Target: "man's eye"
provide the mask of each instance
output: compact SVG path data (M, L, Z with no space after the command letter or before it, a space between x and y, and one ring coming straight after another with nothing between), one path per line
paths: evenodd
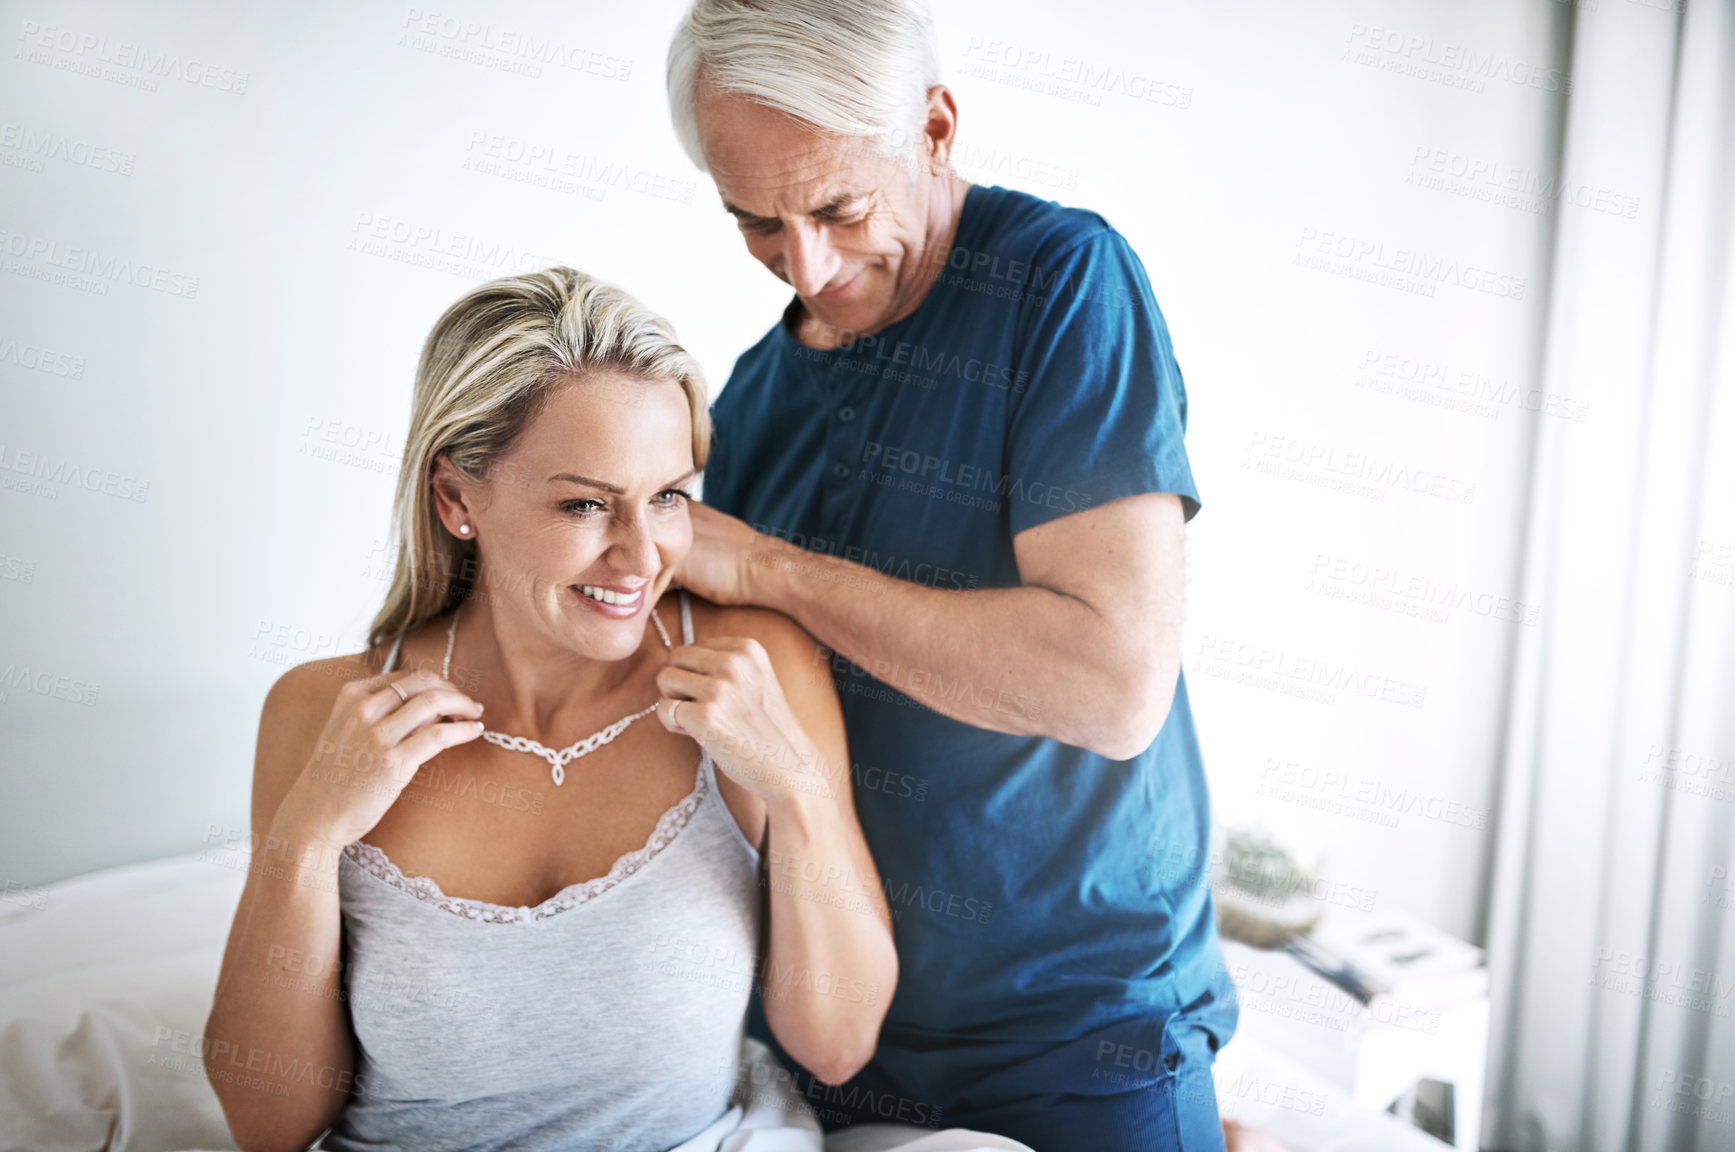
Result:
M860 223L866 217L866 208L858 203L819 212L814 218L824 223L841 226L848 226Z

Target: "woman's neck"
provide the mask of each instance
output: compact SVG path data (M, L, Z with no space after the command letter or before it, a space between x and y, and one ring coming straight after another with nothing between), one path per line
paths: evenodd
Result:
M449 678L461 690L485 705L487 728L545 743L570 744L578 727L599 727L615 718L612 711L637 711L652 699L654 683L640 687L646 666L664 646L654 624L647 624L637 650L622 659L601 659L580 654L511 616L496 611L488 598L466 600L458 611ZM444 654L447 628L437 630L440 653ZM627 701L621 697L634 693L647 697L644 701Z

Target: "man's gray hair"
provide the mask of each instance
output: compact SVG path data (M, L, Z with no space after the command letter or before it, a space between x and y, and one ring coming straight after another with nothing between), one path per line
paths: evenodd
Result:
M923 0L696 0L670 42L666 77L673 127L683 148L699 169L708 171L697 129L696 96L700 82L788 114L824 132L869 140L875 152L916 162L915 145L926 119L927 93L940 79L931 18Z

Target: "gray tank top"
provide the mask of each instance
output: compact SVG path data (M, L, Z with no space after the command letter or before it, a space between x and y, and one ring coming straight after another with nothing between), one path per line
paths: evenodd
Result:
M358 1053L352 1100L319 1147L339 1152L393 1148L437 1150L604 1148L648 1152L672 1149L716 1121L730 1107L755 965L759 923L758 854L740 830L717 789L711 758L702 750L690 794L663 814L644 847L619 858L605 876L568 887L535 907L511 907L446 896L431 879L404 875L381 851L359 839L346 847L339 864L345 990ZM681 592L682 640L692 642L690 606ZM394 645L386 669L396 668L399 645Z

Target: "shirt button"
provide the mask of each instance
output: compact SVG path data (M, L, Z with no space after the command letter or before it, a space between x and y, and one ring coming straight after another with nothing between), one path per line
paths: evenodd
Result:
M856 414L854 408L849 406L844 406L838 410L837 415L839 420L846 423L854 420Z
M847 479L850 475L850 467L845 463L839 462L833 465L832 471L834 476L839 479Z

